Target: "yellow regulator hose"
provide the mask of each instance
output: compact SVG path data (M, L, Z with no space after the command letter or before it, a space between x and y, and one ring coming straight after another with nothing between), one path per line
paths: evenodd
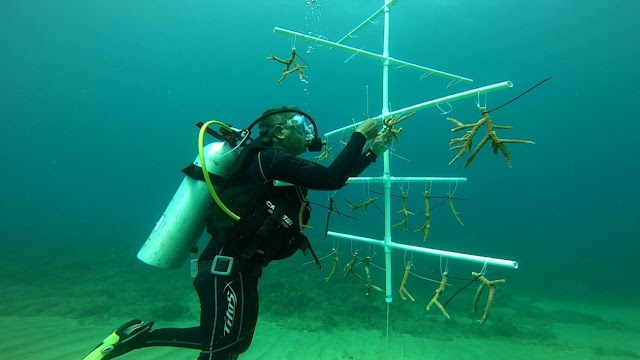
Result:
M199 133L198 142L198 146L200 163L205 181L214 200L219 207L229 216L236 221L240 220L240 217L235 214L222 203L215 190L211 181L206 165L204 153L204 135L209 125L214 124L219 125L227 130L232 131L234 130L222 122L214 120L212 120L205 123L201 128Z

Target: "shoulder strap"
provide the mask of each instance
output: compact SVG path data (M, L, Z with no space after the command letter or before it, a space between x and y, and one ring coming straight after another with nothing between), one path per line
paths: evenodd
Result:
M230 182L231 179L238 175L239 171L249 154L256 151L264 150L266 148L256 145L245 145L239 153L238 157L229 170L227 175L224 177L209 172L212 183L219 187L223 187ZM192 163L180 171L195 180L205 181L201 167Z
M181 172L193 179L201 181L205 181L202 168L199 166L192 163L188 165L188 166L181 170ZM212 182L214 184L217 186L221 186L226 181L224 177L209 172L209 175Z
M229 170L224 184L228 183L232 179L237 176L240 170L244 164L246 160L249 155L266 149L266 148L262 146L249 144L244 146L240 152L236 160Z

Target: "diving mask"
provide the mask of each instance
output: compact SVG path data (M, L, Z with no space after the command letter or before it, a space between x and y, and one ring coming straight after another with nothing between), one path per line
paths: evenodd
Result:
M291 119L287 120L286 124L296 128L298 132L304 136L306 141L311 142L314 140L315 134L315 130L314 126L310 120L305 116L301 114L295 114Z

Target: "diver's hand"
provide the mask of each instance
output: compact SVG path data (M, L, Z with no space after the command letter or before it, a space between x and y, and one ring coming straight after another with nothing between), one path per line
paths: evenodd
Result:
M376 137L378 130L378 125L376 121L371 119L367 119L359 125L357 127L355 131L359 132L365 136L367 140L370 140Z
M377 156L383 153L390 148L392 144L393 138L392 134L388 131L382 133L377 135L374 139L371 145L371 151Z

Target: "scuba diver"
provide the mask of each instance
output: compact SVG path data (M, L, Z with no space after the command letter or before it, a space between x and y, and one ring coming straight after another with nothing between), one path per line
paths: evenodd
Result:
M300 250L304 254L311 253L320 268L320 264L302 228L309 222L311 209L307 200L307 190L337 190L345 186L348 178L357 176L391 146L392 136L389 131L378 132L378 124L369 118L358 126L341 152L329 166L297 157L309 150L319 151L322 145L313 119L298 108L289 106L265 111L254 123L259 127L259 135L248 145L243 148L239 160L221 188L220 198L227 207L241 216L239 221L234 221L215 204L208 215L207 231L212 237L198 259L194 286L200 301L200 326L188 328L168 328L152 329L153 323L134 319L120 326L84 359L112 359L136 349L155 346L167 346L200 349L198 360L235 360L249 348L256 327L259 304L257 286L263 270L271 261L288 258ZM285 181L293 186L274 186L274 180ZM369 150L363 148L371 140Z

